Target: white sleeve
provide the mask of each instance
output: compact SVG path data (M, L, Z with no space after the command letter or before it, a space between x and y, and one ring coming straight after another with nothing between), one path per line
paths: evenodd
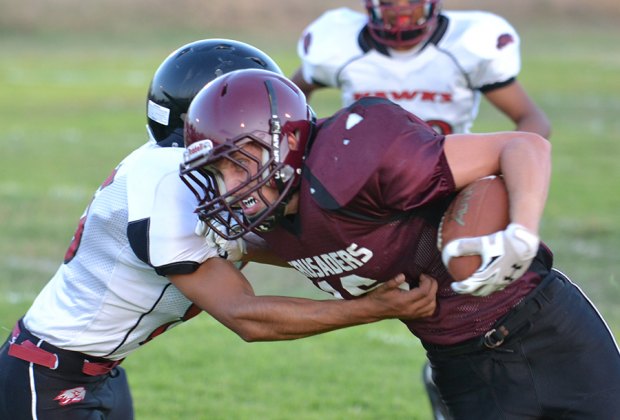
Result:
M197 236L194 232L198 219L194 211L197 204L196 198L179 177L179 165L182 160L182 148L161 148L149 152L141 157L141 164L133 168L132 176L128 178L128 213L129 223L134 222L143 223L147 234L145 238L149 262L153 267L158 268L175 264L194 263L200 264L210 258L218 256L216 249L206 245L204 237Z
M461 41L462 51L465 58L464 63L470 79L471 86L475 89L479 89L489 86L503 83L517 76L521 68L520 47L520 39L514 27L502 17L486 12L474 12L468 29L464 31Z

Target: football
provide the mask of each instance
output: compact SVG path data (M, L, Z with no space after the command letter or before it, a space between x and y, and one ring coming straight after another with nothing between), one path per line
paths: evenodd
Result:
M487 235L505 229L509 223L509 213L508 194L502 177L492 176L477 180L461 190L450 204L442 218L439 228L437 242L438 250L442 250L444 245L455 239ZM482 259L477 255L455 257L450 260L447 268L452 277L457 281L465 279L472 275L479 267Z

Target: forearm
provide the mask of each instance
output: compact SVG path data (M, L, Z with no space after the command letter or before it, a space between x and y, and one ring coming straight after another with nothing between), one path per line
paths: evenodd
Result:
M340 328L372 322L398 313L394 306L381 300L368 297L350 301L330 300L316 300L300 298L269 296L256 296L252 287L245 277L226 260L219 258L212 258L203 263L196 272L186 275L170 276L170 279L178 289L196 305L247 341L267 341L296 339L334 330Z
M545 138L549 139L551 132L551 126L545 114L541 113L534 113L526 116L517 121L515 129L518 131L529 132L535 133L540 135Z
M530 132L499 132L484 134L458 134L446 136L444 150L457 189L462 188L480 178L491 175L503 175L509 195L511 221L522 225L533 232L537 232L546 201L551 171L551 144L541 136Z
M507 144L500 156L501 171L505 180L510 199L510 214L512 222L523 225L534 233L538 232L540 220L543 213L547 197L551 171L551 160L550 156L551 148L550 143L541 137L531 134L519 136L516 140Z
M189 299L196 305L247 341L268 341L297 339L346 327L364 324L390 318L413 319L432 315L436 307L437 281L423 274L419 280L419 286L410 290L401 287L406 280L404 275L400 274L378 286L362 297L352 300L318 300L288 297L268 296L256 296L251 285L239 270L235 269L231 263L221 258L212 258L204 262L194 273L169 276L171 282Z
M299 67L293 74L290 79L294 83L302 90L306 97L307 101L309 101L312 94L315 90L320 88L322 86L314 85L316 84L306 82L305 77L304 79L302 67Z
M308 299L270 296L258 296L247 304L236 308L231 315L230 319L219 319L222 323L234 331L247 342L264 341L289 340L302 338L352 326L375 322L388 316L388 314L378 312L369 299L361 299L348 301L332 300L317 301Z
M529 96L521 84L516 79L513 83L497 89L494 89L485 93L486 98L500 111L510 118L515 124L515 130L534 133L538 134L545 138L549 138L551 131L551 125L547 116L536 104Z
M320 301L300 298L292 298L268 296L257 297L253 296L243 305L235 305L233 322L222 321L241 336L248 341L288 340L305 337L347 327L375 322L380 320L393 318L406 319L414 319L431 316L436 308L436 299L437 283L435 279L424 274L419 277L419 286L410 290L401 289L406 279L404 275L399 274L358 299L352 300L324 300ZM245 333L240 333L239 325L242 325Z

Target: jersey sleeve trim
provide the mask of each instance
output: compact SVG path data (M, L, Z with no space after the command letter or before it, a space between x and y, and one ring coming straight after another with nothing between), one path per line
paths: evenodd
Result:
M195 261L184 261L176 262L156 267L152 264L149 251L149 236L150 218L146 218L140 220L129 222L127 228L127 234L130 245L135 255L142 261L155 269L156 273L161 276L165 276L177 274L190 274L197 270L200 264Z
M177 262L165 265L158 267L154 267L154 268L158 275L164 276L175 275L190 274L196 271L200 265L198 262L190 261L183 262Z
M127 224L127 236L131 247L134 253L140 260L149 265L151 265L149 257L148 246L148 235L150 223L150 218L147 218L130 222Z
M491 84L486 85L479 88L479 90L483 93L487 93L492 91L509 85L516 81L516 77L512 77L508 79L508 80Z
M319 87L329 87L328 85L314 78L312 78L311 83Z

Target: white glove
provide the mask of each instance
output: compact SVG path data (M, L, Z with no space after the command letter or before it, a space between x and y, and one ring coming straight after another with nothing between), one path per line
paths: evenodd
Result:
M195 232L198 236L204 236L207 246L214 248L216 248L219 256L233 262L237 262L242 260L244 255L247 253L245 240L242 237L235 240L227 240L220 236L203 221L199 220L196 225Z
M514 281L518 279L526 272L537 253L540 241L538 236L534 234L521 225L512 222L505 230L484 236L453 240L445 246L442 252L442 259L445 265L454 257L472 255L481 255L482 262L477 271L468 278L461 281L452 283L451 287L454 292L461 294L470 294L476 296L486 296L492 293L503 289Z

